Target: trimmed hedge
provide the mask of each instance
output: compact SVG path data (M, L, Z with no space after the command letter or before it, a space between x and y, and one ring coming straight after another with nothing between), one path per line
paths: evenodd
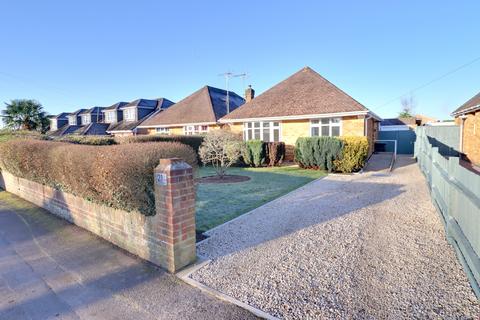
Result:
M301 167L306 168L322 169L331 172L336 171L348 173L360 170L364 166L368 153L368 141L366 137L303 137L297 139L295 149L295 160Z
M111 145L116 144L116 142L114 138L109 136L87 136L71 135L67 135L53 140L57 141L77 144L90 145Z
M127 211L137 211L145 215L155 215L154 184L153 173L161 158L168 158L177 157L183 159L196 169L197 165L196 153L191 148L183 144L171 142L102 146L77 145L68 143L33 140L14 140L0 144L0 168L9 172L16 176L47 185L68 192L85 199Z
M368 157L369 145L367 137L356 137L352 136L350 137L344 136L346 137L340 137L340 139L343 143L342 154L341 159L336 160L335 163L336 170L341 172L348 173L358 171L364 167L367 157Z
M117 143L122 144L136 143L153 142L177 142L188 145L188 146L192 147L197 154L199 149L203 142L204 138L203 136L178 135L138 135L136 136L116 137L115 139Z
M265 151L265 147L264 143L260 140L250 140L245 142L245 146L242 153L242 157L245 164L249 166L258 167L262 166L265 162L266 156Z
M343 144L340 139L332 137L304 137L297 139L295 149L295 158L301 167L325 170L329 172L335 171L334 161L341 158L341 155Z
M263 142L260 140L250 140L245 142L245 146L242 152L242 159L246 166L258 167L262 166L266 164L269 166L274 166L278 165L282 163L285 156L285 144L282 142Z

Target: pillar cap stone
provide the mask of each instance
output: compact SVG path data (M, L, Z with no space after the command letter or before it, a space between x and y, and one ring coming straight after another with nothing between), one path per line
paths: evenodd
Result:
M182 159L180 158L169 158L167 159L160 159L159 165L156 167L155 171L176 170L181 170L192 169L192 167Z

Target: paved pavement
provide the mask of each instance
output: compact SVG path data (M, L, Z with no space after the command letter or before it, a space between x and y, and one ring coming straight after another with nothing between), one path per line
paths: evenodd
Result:
M412 158L399 156L393 173L386 169L387 157L379 156L367 173L359 175L332 175L307 185L252 212L207 233L212 236L199 245L199 252L213 261L191 275L193 279L271 314L286 319L480 319L480 305L468 283L466 276L457 260L454 250L447 242L442 223L433 205L423 176Z
M0 190L0 319L199 319L248 319L255 318L249 313L233 305L222 302L184 283L175 277L115 247L94 235L53 216L27 202Z

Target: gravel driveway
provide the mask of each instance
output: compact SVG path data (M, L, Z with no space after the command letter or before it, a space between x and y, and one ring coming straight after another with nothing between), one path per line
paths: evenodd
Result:
M351 176L330 176L312 183L210 232L211 237L199 245L199 253L212 259L211 263L194 273L191 278L278 317L288 319L409 319L413 318L430 319L477 319L480 315L480 306L455 255L453 248L447 243L441 221L432 204L424 179L417 166L409 157L399 157L394 173L383 171Z

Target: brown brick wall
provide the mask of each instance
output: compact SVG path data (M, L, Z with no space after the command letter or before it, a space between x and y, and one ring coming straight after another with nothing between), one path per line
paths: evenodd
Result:
M168 188L158 193L164 195L162 204L158 204L156 216L146 216L136 212L127 212L93 203L82 198L24 179L16 177L3 170L0 174L0 187L40 207L44 208L52 213L77 225L142 258L173 272L185 265L195 260L195 231L194 208L195 196L193 188L193 177L190 169L179 171L168 169L166 173L170 184Z
M480 111L475 112L467 115L467 117L464 121L463 126L463 151L471 162L480 165ZM456 118L456 124L461 124L461 120L458 118Z
M281 141L285 142L286 148L286 160L294 160L294 148L296 141L299 137L310 137L310 119L303 119L301 120L290 120L280 121L281 129ZM364 116L351 116L342 118L341 129L343 136L365 136L365 129L364 125L365 123ZM378 130L378 121L371 119L369 121L370 128L376 128L369 131L368 136L372 151L373 149L373 142L376 138L375 136ZM228 124L231 131L234 132L243 133L243 123Z

